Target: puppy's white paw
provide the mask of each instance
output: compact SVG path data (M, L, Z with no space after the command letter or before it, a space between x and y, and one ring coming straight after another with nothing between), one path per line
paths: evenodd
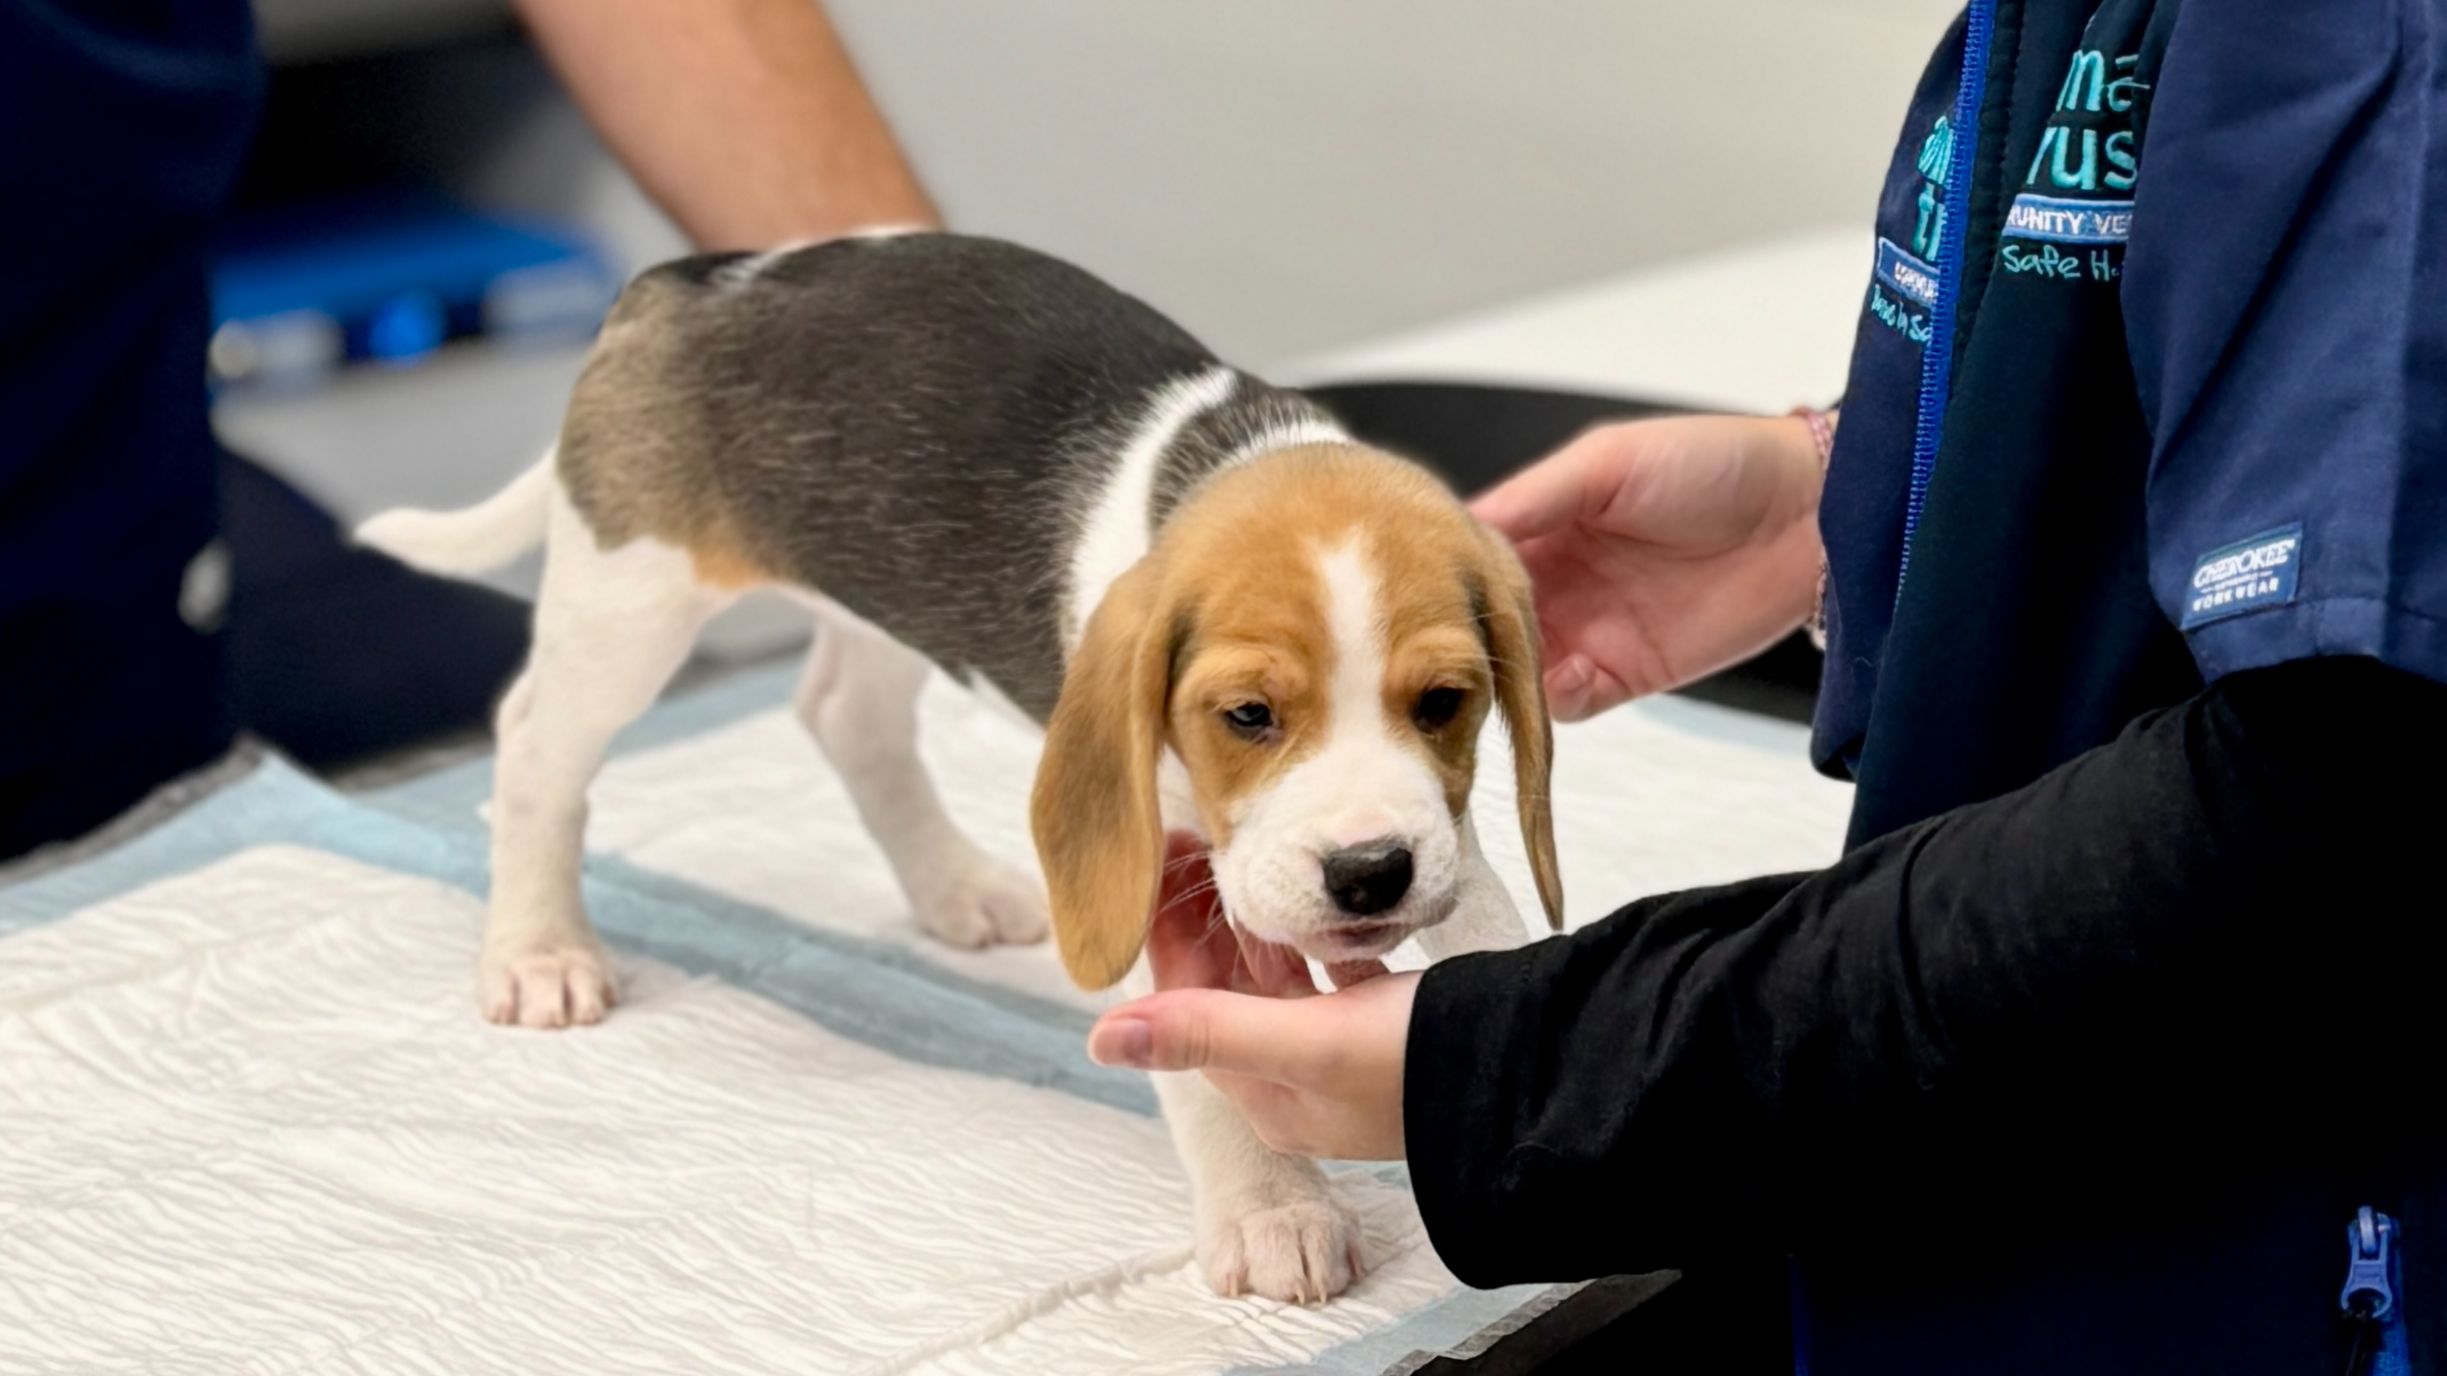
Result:
M608 959L599 945L589 939L484 951L479 968L482 1010L487 1020L497 1024L546 1029L597 1023L617 999Z
M1228 1298L1251 1294L1286 1302L1320 1303L1344 1291L1364 1274L1357 1221L1328 1194L1302 1196L1280 1204L1224 1214L1201 1230L1195 1251L1211 1286Z
M1026 944L1042 940L1049 930L1049 908L1041 886L1029 874L981 854L929 883L914 897L917 922L931 936L951 946L972 950L999 943Z

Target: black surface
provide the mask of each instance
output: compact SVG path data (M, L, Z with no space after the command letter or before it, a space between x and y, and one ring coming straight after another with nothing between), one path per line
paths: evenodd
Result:
M1679 1282L1669 1274L1611 1277L1590 1282L1515 1332L1470 1356L1436 1356L1416 1368L1415 1376L1518 1376L1572 1369L1568 1365L1623 1323L1636 1308L1651 1313L1660 1291Z
M242 458L230 457L223 462L223 530L231 552L231 596L223 636L229 698L241 727L312 768L332 769L416 744L485 727L492 706L525 656L529 604L476 585L421 575L378 553L351 546L330 517L282 481Z
M1482 1361L1511 1358L1517 1344L1525 1364L1451 1368L1454 1376L1504 1376L1534 1372L1538 1376L1612 1376L1631 1371L1647 1376L1789 1376L1794 1371L1784 1264L1780 1260L1682 1276L1652 1295L1638 1288L1638 1276L1591 1286L1592 1314L1612 1312L1605 1321L1548 1350L1534 1350L1527 1345L1539 1336L1539 1322L1497 1345ZM1433 1364L1422 1371L1447 1376Z
M1307 389L1308 394L1335 412L1356 436L1424 462L1464 493L1482 491L1597 424L1675 413L1676 408L1631 399L1510 387L1399 382L1334 385ZM1804 723L1811 719L1822 656L1798 633L1749 662L1681 690L1683 696Z
M1788 1280L1781 1260L1717 1267L1685 1277L1671 1272L1594 1280L1517 1331L1468 1356L1435 1356L1418 1365L1408 1376L1610 1376L1631 1371L1656 1376L1790 1376L1792 1365Z

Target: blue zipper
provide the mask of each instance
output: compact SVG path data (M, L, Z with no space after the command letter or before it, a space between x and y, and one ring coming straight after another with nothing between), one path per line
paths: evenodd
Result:
M2354 1346L2346 1368L2347 1376L2410 1376L2412 1370L2399 1296L2400 1278L2397 1250L2397 1225L2393 1219L2365 1205L2349 1224L2349 1269L2339 1297L2339 1306L2354 1332Z
M1953 116L1952 145L1946 176L1946 221L1939 243L1939 292L1932 309L1931 336L1924 349L1913 461L1898 577L1897 600L1909 570L1911 549L1937 463L1945 411L1950 400L1954 329L1963 276L1962 261L1976 171L1980 114L1984 99L1990 50L1993 45L1997 0L1973 0L1967 14L1963 64Z

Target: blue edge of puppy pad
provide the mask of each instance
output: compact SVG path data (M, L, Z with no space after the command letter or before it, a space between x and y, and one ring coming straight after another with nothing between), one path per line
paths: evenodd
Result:
M1090 1014L942 969L911 948L817 928L599 852L588 856L585 887L589 909L606 940L617 947L750 990L838 1034L916 1062L1013 1080L1142 1115L1157 1111L1144 1075L1097 1066L1083 1052ZM301 845L484 893L487 839L474 809L490 790L490 759L471 760L359 798L340 795L276 756L117 845L0 888L0 939L261 844ZM1410 1367L1420 1355L1444 1352L1507 1319L1553 1287L1528 1285L1487 1292L1462 1287L1393 1324L1345 1342L1299 1368L1242 1368L1231 1376L1298 1370L1369 1376ZM667 703L623 734L615 753L667 745L788 701L791 671L761 669ZM1405 1178L1399 1166L1373 1168L1389 1182Z

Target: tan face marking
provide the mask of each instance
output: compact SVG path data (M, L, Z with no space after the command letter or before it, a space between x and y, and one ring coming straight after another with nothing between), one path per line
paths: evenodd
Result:
M1440 779L1449 813L1457 819L1464 813L1474 781L1478 738L1491 702L1492 675L1484 647L1473 632L1458 629L1448 618L1438 616L1406 635L1397 628L1392 637L1396 648L1388 658L1383 710L1394 730L1420 752Z
M1330 729L1331 711L1324 689L1332 668L1329 650L1303 627L1282 626L1273 641L1249 638L1255 630L1246 619L1224 614L1217 643L1193 652L1190 667L1175 686L1170 713L1170 740L1189 771L1194 798L1209 841L1218 847L1229 844L1242 801L1267 785L1285 769L1315 753Z
M1188 768L1198 809L1212 843L1227 846L1248 798L1315 753L1338 726L1332 683L1342 669L1323 562L1341 553L1363 561L1378 629L1370 647L1386 670L1378 694L1386 731L1415 748L1440 776L1451 816L1465 808L1489 696L1489 671L1462 573L1477 556L1476 530L1447 491L1413 468L1358 451L1323 447L1269 459L1259 482L1247 470L1220 478L1199 501L1195 523L1167 554L1169 583L1185 590L1188 631L1168 713L1170 743ZM1450 718L1430 730L1419 725L1419 701L1432 687L1456 690L1462 699ZM1242 704L1264 708L1273 725L1257 734L1235 728L1225 715Z
M1348 956L1345 932L1387 943L1444 917L1467 860L1458 839L1475 774L1478 735L1496 695L1488 640L1483 632L1485 538L1449 493L1417 470L1362 451L1329 449L1276 456L1212 484L1167 556L1173 586L1193 590L1168 717L1168 741L1185 763L1200 821L1216 851L1218 881L1235 916L1254 932L1330 956ZM1388 849L1405 854L1413 877L1384 911L1353 912L1326 877L1337 856Z

